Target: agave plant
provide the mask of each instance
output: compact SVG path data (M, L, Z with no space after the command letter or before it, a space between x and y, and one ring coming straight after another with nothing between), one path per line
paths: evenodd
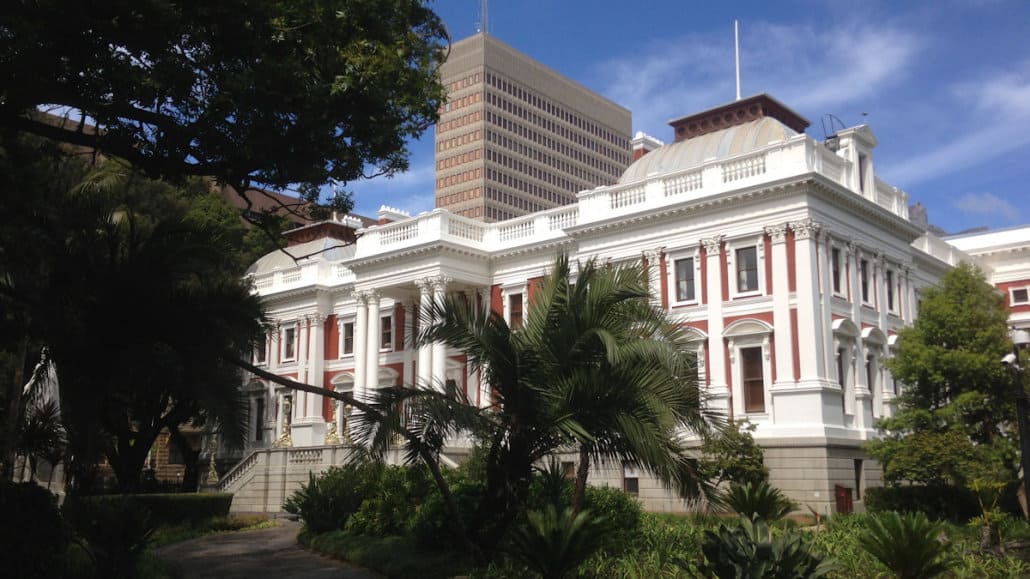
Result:
M924 579L936 577L948 571L952 566L953 560L948 552L948 544L939 540L942 529L942 523L932 522L922 513L899 514L895 512L887 512L871 518L867 530L860 536L860 543L864 549L888 568L900 579Z
M763 481L756 483L748 483L741 485L731 485L724 498L726 504L743 517L766 521L777 520L784 517L794 509L793 503L783 495L780 490Z
M605 540L613 530L603 517L594 516L590 511L582 511L577 514L570 508L560 512L552 505L548 505L543 511L528 511L526 524L513 529L510 538L509 554L515 559L542 575L543 579L561 579L567 576L602 546Z
M743 578L779 578L788 579L824 577L833 567L833 562L810 550L809 546L800 534L788 532L775 537L765 521L741 517L738 526L721 525L717 531L707 530L702 549L707 561L703 569L706 576Z

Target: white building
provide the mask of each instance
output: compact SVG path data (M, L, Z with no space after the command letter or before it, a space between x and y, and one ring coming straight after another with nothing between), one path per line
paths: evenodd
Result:
M772 483L800 503L826 511L840 491L861 502L865 487L879 485L880 471L859 446L875 434L874 420L891 413L898 388L884 366L899 328L913 321L921 288L934 283L950 265L968 257L961 249L931 236L908 219L908 195L875 177L876 137L866 124L842 130L823 143L802 133L809 122L767 95L758 95L672 122L676 141L664 146L652 139L636 139L644 148L616 185L581 191L575 204L489 225L439 209L410 218L391 209L380 213L381 224L361 229L356 221L327 222L291 232L291 254L304 257L296 262L279 252L263 257L252 269L254 283L278 329L255 359L275 373L326 388L364 393L382 386L456 380L474 403L486 405L490 391L465 367L461 354L438 345L414 351L409 345L411 311L449 291L481 297L511 320L528 314L534 280L545 275L558 250L580 259L595 257L615 263L644 263L650 277L654 300L695 335L701 384L728 416L756 423L755 439L764 447ZM248 384L253 402L255 449L270 447L289 421L292 450L254 452L223 479L222 488L236 491L240 508L276 507L268 498L286 492L291 480L306 480L306 472L341 459L341 447L324 444L331 416L342 434L344 412L332 413L326 398L279 389L256 380ZM594 483L636 487L647 509L680 510L684 505L642 474L610 464L591 476ZM241 498L263 484L264 502Z

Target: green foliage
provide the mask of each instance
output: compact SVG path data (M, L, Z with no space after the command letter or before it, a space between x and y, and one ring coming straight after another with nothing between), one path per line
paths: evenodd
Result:
M63 506L64 513L70 520L78 520L93 512L100 512L130 510L145 512L149 521L153 526L198 525L214 517L226 517L229 513L233 495L226 493L184 493L156 494L77 496L68 496Z
M712 432L704 441L701 448L703 456L701 463L702 474L716 485L726 481L738 484L757 483L768 480L768 471L763 462L763 451L755 442L752 434L757 426L745 420L730 420L722 427Z
M82 538L87 551L92 559L96 578L117 577L132 578L138 576L138 565L156 528L149 510L138 502L115 497L111 500L77 500L72 507L64 509L65 515L78 536Z
M893 511L900 512L921 512L932 520L945 520L953 522L963 522L977 515L978 511L976 495L968 489L961 487L947 486L905 485L903 486L877 487L868 489L864 498L867 511L877 513Z
M701 569L704 559L701 548L704 538L705 523L696 518L678 515L643 513L640 526L619 552L602 551L597 553L580 567L582 576L603 579L648 579L661 577L702 576Z
M309 473L309 482L304 484L287 499L282 508L287 512L300 516L309 530L315 533L320 533L345 528L351 516L358 511L365 499L373 494L380 479L382 469L382 465L369 461L365 461L343 467L334 467L319 476Z
M575 514L570 508L560 512L551 504L542 511L527 512L526 523L513 529L510 538L509 554L515 559L538 573L545 579L562 579L571 573L594 552L605 544L607 536L613 529L612 522L586 511Z
M125 158L154 177L212 176L237 186L252 181L280 189L297 183L314 198L317 188L333 179L345 183L360 179L368 170L390 173L407 168L406 138L418 136L436 120L445 94L436 75L449 39L442 21L419 0L276 0L170 3L158 0L112 3L99 13L91 6L54 1L22 2L11 5L0 16L0 75L9 81L0 92L0 127L14 127ZM89 116L102 130L81 132L75 122L55 127L33 112L42 105L70 108Z
M425 501L415 512L410 524L411 532L419 546L425 548L436 548L452 546L460 541L458 530L439 492L434 492L427 497ZM459 478L450 480L450 490L461 514L465 519L466 525L470 525L486 490L486 482ZM500 512L493 516L500 516Z
M706 530L704 543L702 547L706 560L704 571L710 576L729 578L813 578L826 576L832 563L813 551L801 535L790 532L774 535L765 522L741 517L738 525L733 526L721 525L717 531Z
M763 481L758 483L734 484L728 489L724 498L726 504L744 518L772 521L783 518L794 509L794 504L784 496L780 490Z
M3 513L4 521L0 528L0 560L6 577L17 579L55 576L60 571L68 538L66 529L56 505L56 497L35 483L12 483L2 479L0 483L0 513Z
M298 536L298 542L309 549L373 569L390 578L403 579L448 579L465 574L471 565L467 553L460 553L450 549L430 548L421 547L411 536L374 537L365 535L356 535L337 530L322 534L314 534L305 529Z
M639 530L642 513L640 503L633 497L618 489L607 487L587 487L585 495L584 508L609 522L613 529L610 539L605 545L606 551L617 552L625 548Z
M953 565L946 543L939 540L943 528L942 524L929 521L922 513L897 514L889 512L870 519L868 527L860 539L862 546L900 579L924 579L938 576L949 570Z
M880 421L881 438L867 444L867 451L883 465L885 480L891 483L906 481L918 484L964 486L977 479L1007 482L1015 478L1017 450L1013 425L1014 411L1014 380L999 361L1011 348L1007 333L1008 312L1004 306L1004 299L974 266L962 264L944 274L938 287L928 288L923 295L920 313L913 326L899 332L899 352L887 365L895 378L905 385L898 415Z
M352 533L376 536L398 535L406 533L411 525L413 515L434 489L427 470L424 466L410 466L412 467L387 466L382 469L378 483L364 499L359 508L351 517L347 525L347 530Z

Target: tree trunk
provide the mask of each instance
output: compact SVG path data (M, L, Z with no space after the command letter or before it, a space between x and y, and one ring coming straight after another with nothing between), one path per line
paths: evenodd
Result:
M581 445L579 452L579 462L576 473L576 478L572 504L573 516L578 515L583 507L585 496L585 491L589 472L590 462L590 457L586 445Z
M199 465L201 449L194 450L185 437L177 427L169 427L169 441L179 449L184 461L184 472L181 487L182 492L195 492L199 487L199 476L200 470Z
M9 480L13 477L16 459L16 444L17 428L20 421L20 410L23 386L25 381L24 376L24 368L27 355L29 340L27 336L22 338L18 346L15 362L14 374L10 386L8 400L7 417L2 435L3 450L0 454L0 462L3 466L2 475L5 480Z

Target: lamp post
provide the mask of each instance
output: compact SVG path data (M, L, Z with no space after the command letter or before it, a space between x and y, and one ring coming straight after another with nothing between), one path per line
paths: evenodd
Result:
M1030 335L1027 331L1013 328L1009 334L1013 344L1013 351L1003 359L1003 363L1009 366L1014 373L1017 387L1016 398L1017 422L1020 440L1021 467L1023 472L1022 486L1024 493L1024 501L1028 504L1024 509L1024 516L1030 515L1030 489L1028 485L1030 477L1030 428L1027 421L1027 413L1030 406L1023 379L1023 369L1021 365L1019 356L1020 350L1030 344Z

